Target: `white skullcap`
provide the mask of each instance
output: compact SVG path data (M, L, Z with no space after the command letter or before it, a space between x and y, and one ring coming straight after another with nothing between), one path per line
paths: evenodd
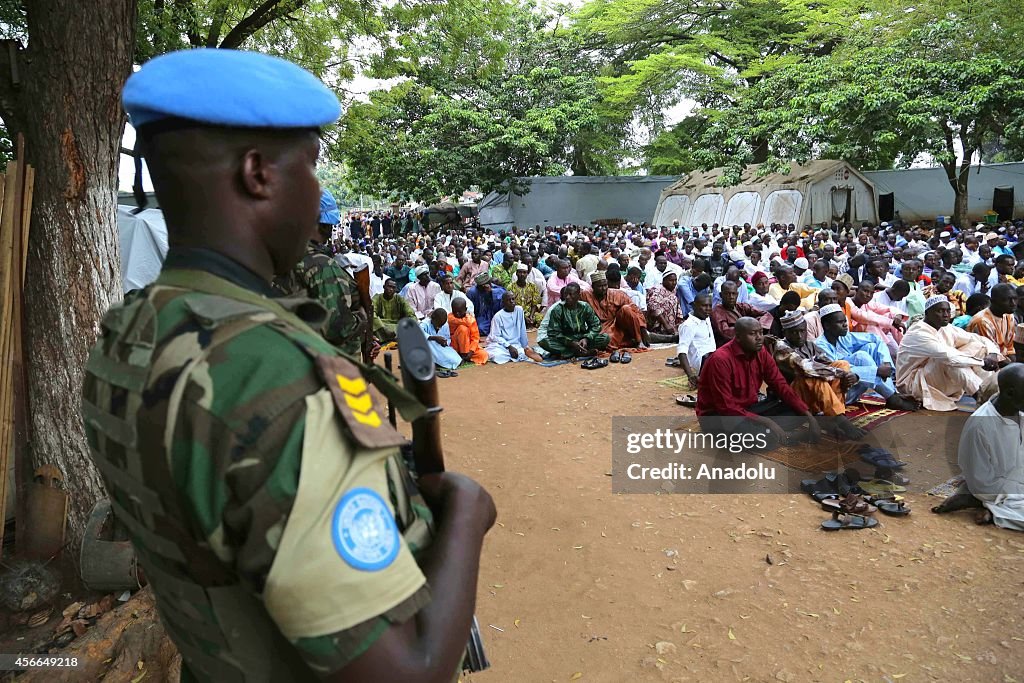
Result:
M803 257L800 257L794 260L793 267L800 268L805 270L809 268L809 263L807 259Z
M819 319L823 319L827 316L836 313L843 313L845 314L843 308L838 304L829 304L819 309Z
M925 307L925 311L933 306L944 303L949 303L949 299L944 295L938 294L930 297L926 300Z
M416 278L425 273L429 273L429 266L424 264L416 267L414 271Z
M940 237L947 238L951 236L951 233L948 231L943 231L940 233Z

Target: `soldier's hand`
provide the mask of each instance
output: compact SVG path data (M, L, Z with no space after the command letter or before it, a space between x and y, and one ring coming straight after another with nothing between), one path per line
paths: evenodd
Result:
M479 483L464 475L451 472L444 472L421 476L418 481L418 486L426 501L434 512L443 518L448 515L459 516L466 516L479 522L479 530L482 535L493 526L496 518L496 508L490 495Z

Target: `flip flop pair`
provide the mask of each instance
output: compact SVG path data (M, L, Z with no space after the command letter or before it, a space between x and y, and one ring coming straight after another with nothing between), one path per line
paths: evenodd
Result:
M689 408L694 408L697 403L697 397L691 394L687 394L685 395L678 395L675 397L675 401L678 405Z
M459 375L456 371L445 368L439 368L436 372L436 376L439 378L449 378L456 377Z
M863 445L858 450L859 455L862 460L876 467L891 470L900 469L906 466L908 463L896 460L892 453L884 449L867 445Z
M628 352L622 351L613 351L608 360L612 363L618 363L627 364L632 361L632 356Z
M608 366L609 360L595 357L581 361L580 368L590 370L603 368Z

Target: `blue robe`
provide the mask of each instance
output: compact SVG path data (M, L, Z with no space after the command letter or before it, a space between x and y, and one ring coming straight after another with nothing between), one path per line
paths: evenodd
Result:
M490 295L486 294L475 286L471 287L466 293L467 298L473 303L477 325L481 338L489 336L492 319L496 313L502 309L501 300L506 290L499 286L492 285Z
M462 359L458 353L450 346L451 342L450 329L446 321L439 329L435 328L429 319L425 319L420 326L426 336L439 336L445 338L449 346L444 346L433 340L429 340L429 343L435 364L443 368L452 369L456 369L462 363Z
M842 360L850 364L850 371L857 375L861 380L847 391L846 404L854 403L861 395L872 389L884 398L888 399L897 392L893 379L895 368L888 349L882 339L873 333L850 332L846 335L839 337L835 345L830 344L824 334L815 340L815 344L833 361ZM885 362L893 368L893 374L884 380L877 376L878 367Z

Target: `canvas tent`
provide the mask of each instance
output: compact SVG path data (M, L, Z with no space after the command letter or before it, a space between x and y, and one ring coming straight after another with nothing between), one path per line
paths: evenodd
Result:
M133 214L133 207L120 205L118 209L118 224L120 243L121 268L124 292L144 287L154 281L159 274L168 249L167 230L162 211L158 209L147 209L138 214Z
M518 178L515 183L529 186L529 191L520 195L510 192L491 192L481 200L478 206L481 227L493 230L503 230L515 226L527 228L568 224L585 225L599 220L620 219L636 223L650 222L652 217L651 209L656 204L660 191L677 179L673 176L553 176L549 177Z
M727 187L717 184L723 172L721 168L689 174L662 191L654 217L654 226L669 226L677 219L680 225L691 227L716 223L727 226L764 223L792 224L799 226L835 221L876 221L877 213L874 185L848 162L836 160L815 160L803 165L793 164L789 174L773 173L758 177L758 164L744 168L739 184Z

